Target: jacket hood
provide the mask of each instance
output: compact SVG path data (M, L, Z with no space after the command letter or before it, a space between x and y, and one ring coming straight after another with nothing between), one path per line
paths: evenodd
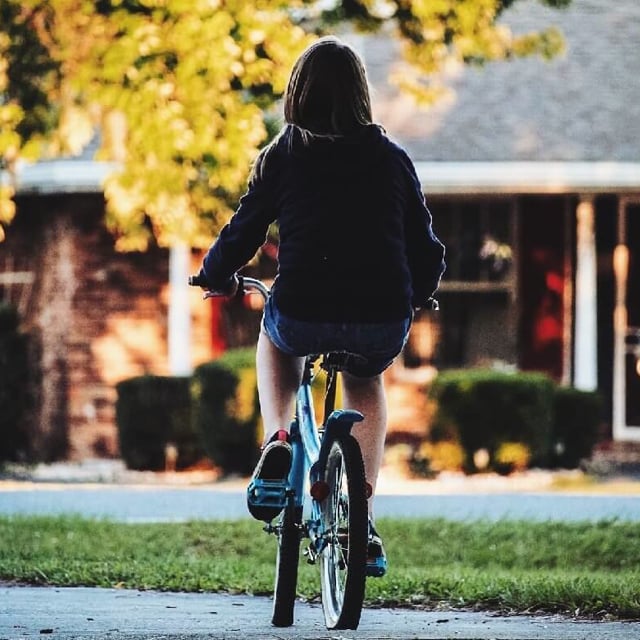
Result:
M374 124L369 124L361 127L351 133L344 135L320 135L301 129L294 125L288 125L283 132L281 139L285 152L295 156L297 160L325 165L338 166L345 165L349 166L369 164L377 158L386 145L387 138L381 126Z

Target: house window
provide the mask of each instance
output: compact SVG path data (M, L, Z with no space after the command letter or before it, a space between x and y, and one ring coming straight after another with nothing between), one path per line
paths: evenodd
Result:
M472 291L496 288L476 286L480 283L509 283L509 277L513 260L513 222L512 207L510 201L469 201L437 204L437 232L447 247L447 274L443 284L445 289L456 289Z
M419 355L416 348L410 349L405 358L406 367L434 363L440 368L471 366L490 366L513 367L516 361L516 324L515 303L516 281L515 268L516 208L514 199L500 198L434 199L428 200L434 217L434 229L446 246L447 270L438 293L441 309L437 314L429 313L417 318L417 326L426 337L423 343L431 346L431 354L426 348L423 356Z
M22 265L16 265L14 260L11 257L0 259L0 302L16 307L21 317L26 313L32 287L34 280L34 274L32 271L22 268Z

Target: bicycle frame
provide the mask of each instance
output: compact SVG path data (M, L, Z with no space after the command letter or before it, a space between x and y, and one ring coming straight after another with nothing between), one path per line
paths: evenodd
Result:
M292 463L288 483L288 489L296 507L305 508L305 503L310 490L313 498L303 520L306 535L310 538L309 553L311 562L321 553L327 542L321 516L320 503L324 496L322 487L318 485L333 440L341 433L349 434L354 423L364 420L362 414L352 410L333 410L333 405L335 378L329 378L327 385L327 393L330 397L329 404L325 404L325 412L331 412L325 418L322 431L318 428L315 417L311 385L313 378L313 366L317 357L311 356L306 358L302 382L298 390L296 400L296 416L291 426L290 437L293 453ZM336 375L334 370L328 372L329 377Z

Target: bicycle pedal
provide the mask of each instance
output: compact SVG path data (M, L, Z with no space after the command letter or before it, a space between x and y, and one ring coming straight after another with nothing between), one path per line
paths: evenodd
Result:
M250 512L254 518L264 521L272 521L285 507L288 500L288 486L286 480L277 480L277 481L255 478L250 484L247 490L247 505Z
M247 490L247 498L250 504L261 507L279 507L283 508L286 504L287 499L292 493L285 480L266 480L257 478L252 481Z

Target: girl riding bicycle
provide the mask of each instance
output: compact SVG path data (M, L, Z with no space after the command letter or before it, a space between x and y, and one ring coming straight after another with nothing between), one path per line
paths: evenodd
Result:
M256 361L259 397L264 426L264 448L253 476L265 479L286 479L291 461L288 431L306 354L343 350L360 356L342 374L344 404L366 416L352 431L362 450L366 476L370 486L370 555L384 556L384 549L373 524L373 496L382 459L387 423L386 402L382 373L402 350L407 338L414 309L428 305L444 271L444 247L435 235L415 168L405 151L387 137L383 129L372 121L369 89L363 63L353 49L332 36L314 42L295 63L286 90L284 108L285 125L276 137L258 156L246 191L234 216L205 255L199 279L213 290L234 294L238 283L236 272L251 259L265 240L270 223L278 222L280 239L278 273L265 309L258 342ZM250 512L258 519L271 520L277 513L249 503Z

